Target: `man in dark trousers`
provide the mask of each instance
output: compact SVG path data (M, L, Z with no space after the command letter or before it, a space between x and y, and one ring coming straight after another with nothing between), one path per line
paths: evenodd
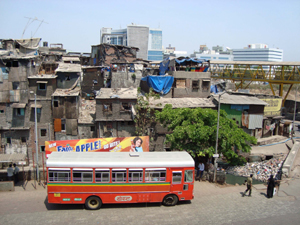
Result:
M245 196L248 190L249 190L249 197L251 197L252 187L252 180L253 174L251 174L250 177L249 176L246 182L247 182L247 187L246 191L242 194L243 198Z

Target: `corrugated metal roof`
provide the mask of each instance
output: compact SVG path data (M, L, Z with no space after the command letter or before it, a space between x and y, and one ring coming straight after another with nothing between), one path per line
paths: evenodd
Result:
M81 72L81 65L79 64L63 63L59 63L59 65L57 69L55 70L56 74L58 72Z
M137 99L137 88L101 88L100 92L96 97L96 99L107 99L111 98L128 99Z
M54 74L44 74L42 75L32 75L27 78L29 79L55 79L57 76Z
M71 56L67 57L62 57L62 61L75 61L79 62L80 61L79 57L74 57Z
M161 99L153 100L150 102L150 106L151 108L162 109L167 104L172 104L172 108L199 108L197 107L204 108L211 108L215 107L215 105L211 99L205 98L159 98Z
M72 89L74 90L64 89L56 89L54 93L52 95L53 97L58 96L79 96L80 90L80 88L76 87L78 88Z
M14 103L10 106L13 108L25 108L26 107L26 103Z
M42 106L43 105L39 104L34 105L36 104L31 104L30 107L32 108L36 108L34 107L38 108L42 108Z
M272 62L254 61L221 61L213 60L215 61L210 61L211 64L230 64L234 65L238 64L243 65L276 65L281 66L279 65L286 66L300 66L300 62Z
M194 161L190 155L187 152L183 151L181 152L140 152L133 157L130 156L131 152L113 152L115 153L107 152L54 152L48 155L47 163L47 167L79 167L83 168L88 167L103 167L110 168L115 167L120 168L137 168L152 167L156 168L179 167L194 167Z
M232 95L225 93L220 96L220 103L223 104L227 104L244 105L268 105L267 103L263 101L256 97L247 96L239 95ZM218 103L219 99L218 95L213 95L213 97Z

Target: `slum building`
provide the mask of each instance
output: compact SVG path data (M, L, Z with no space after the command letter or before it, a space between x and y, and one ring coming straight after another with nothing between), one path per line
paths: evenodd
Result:
M42 60L38 54L38 49L40 38L34 38L30 39L20 39L16 40L10 39L6 40L2 40L2 49L0 52L0 117L1 153L8 154L23 155L14 161L26 160L24 158L32 158L32 152L36 150L30 140L32 135L30 131L32 124L30 119L31 115L30 96L28 82L27 78L38 73Z
M56 85L57 89L55 91L52 95L52 107L54 130L54 136L55 140L78 139L77 135L78 133L78 119L79 113L80 91L81 69L81 64L60 63L56 71Z
M135 127L134 118L135 112L134 107L137 101L137 88L120 88L116 89L110 88L102 88L99 93L96 97L96 120L97 137L120 137L135 136Z

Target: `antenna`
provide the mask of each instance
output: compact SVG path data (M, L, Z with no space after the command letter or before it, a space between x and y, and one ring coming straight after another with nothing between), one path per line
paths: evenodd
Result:
M28 21L26 25L22 34L21 40L22 39L23 39L24 34L26 30L29 26L31 24L35 21L39 21L41 22L40 24L33 35L32 34L31 38L34 36L41 25L42 23L46 23L49 24L46 22L43 21L45 20L38 20L38 19L37 17L33 18L27 17L23 17L28 19Z

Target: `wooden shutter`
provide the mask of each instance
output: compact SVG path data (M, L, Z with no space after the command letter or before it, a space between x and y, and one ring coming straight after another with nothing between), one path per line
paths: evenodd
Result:
M61 119L54 119L54 132L60 132L61 130Z

